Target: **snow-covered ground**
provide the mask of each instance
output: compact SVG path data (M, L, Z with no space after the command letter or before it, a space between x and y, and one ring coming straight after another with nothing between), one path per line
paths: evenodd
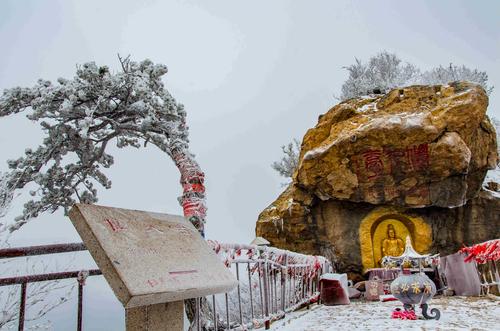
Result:
M271 330L299 331L304 330L310 331L337 330L465 330L500 330L500 301L487 298L467 297L438 297L429 302L430 308L438 308L441 312L441 319L437 321L420 319L416 321L391 319L391 313L395 307L403 307L398 301L388 302L353 302L349 305L343 306L312 306L310 310L302 310L289 315L284 319L272 324ZM421 317L420 309L417 309L417 315Z

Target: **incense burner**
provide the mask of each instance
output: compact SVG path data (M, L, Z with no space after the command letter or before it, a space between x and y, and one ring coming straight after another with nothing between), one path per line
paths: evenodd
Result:
M427 319L440 319L440 311L436 308L431 309L428 315L428 306L427 302L436 294L436 285L422 270L423 265L437 265L439 262L439 255L421 255L414 250L412 246L410 237L407 237L405 250L403 254L399 256L384 256L382 264L386 266L397 266L401 267L401 273L391 284L390 288L392 293L398 300L402 302L406 311L414 311L414 306L419 304L422 311L422 315ZM419 272L411 275L409 267L419 267Z

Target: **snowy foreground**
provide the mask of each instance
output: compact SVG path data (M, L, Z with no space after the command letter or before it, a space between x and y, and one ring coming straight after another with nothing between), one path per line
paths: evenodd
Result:
M403 307L398 301L388 302L353 302L349 305L343 306L312 306L310 310L302 310L289 315L284 319L272 324L271 330L332 330L433 330L500 330L500 302L489 298L465 297L440 297L430 301L430 307L440 309L441 317L440 321L419 319L415 321L391 319L391 312L396 307ZM419 308L416 315L421 315Z

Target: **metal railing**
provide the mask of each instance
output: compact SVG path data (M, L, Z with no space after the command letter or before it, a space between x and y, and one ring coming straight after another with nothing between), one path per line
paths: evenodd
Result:
M485 295L495 294L498 295L500 294L500 261L490 261L485 262L484 264L476 264L476 266L478 273L481 285L481 293Z
M321 275L332 271L332 266L328 260L320 256L305 255L271 247L233 244L220 244L214 241L207 241L225 264L233 271L238 281L238 286L234 291L204 298L196 298L194 318L196 330L245 330L261 327L269 328L271 322L284 317L286 313L319 300L319 280ZM103 275L99 269L78 271L69 271L0 278L0 286L21 285L18 325L18 331L24 331L27 287L30 283L74 278L78 281L77 330L82 331L83 304L83 290L87 276ZM87 251L84 243L73 243L0 249L0 259L13 258L82 251Z
M21 285L18 324L18 331L24 330L25 319L26 299L27 290L29 283L75 278L78 283L77 325L76 330L82 331L83 307L83 288L85 284L85 279L89 276L102 275L101 271L96 269L81 271L70 271L50 273L45 273L32 275L18 276L4 278L0 278L0 286ZM34 256L81 251L85 251L87 247L82 243L73 243L71 244L60 244L0 249L0 259Z
M230 293L196 299L196 306L195 325L197 330L244 330L263 327L269 330L270 322L283 318L285 314L319 300L319 281L321 275L332 271L332 265L328 260L320 256L305 255L271 247L233 244L222 244L212 241L208 241L227 267L231 268L238 281L238 287Z

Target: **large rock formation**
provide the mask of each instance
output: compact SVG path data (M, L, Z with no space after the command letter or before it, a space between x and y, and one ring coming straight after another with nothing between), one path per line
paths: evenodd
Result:
M485 114L488 103L487 95L481 87L467 83L461 82L446 86L416 86L393 90L385 95L353 99L339 104L320 117L318 124L307 132L302 143L301 160L295 183L323 200L337 199L378 204L393 204L412 207L434 206L451 207L463 205L469 199L477 194L487 170L496 167L497 158L494 129Z
M312 253L320 253L336 257L340 266L346 271L361 272L359 226L364 217L377 208L396 208L398 213L412 214L421 218L432 228L431 249L450 252L469 240L475 242L500 236L500 200L492 196L478 196L487 170L494 168L498 162L495 131L486 114L488 98L481 86L464 82L457 82L442 86L414 86L393 90L384 95L372 95L342 102L320 117L317 125L306 133L302 143L299 166L289 187L259 216L256 232L276 246Z

